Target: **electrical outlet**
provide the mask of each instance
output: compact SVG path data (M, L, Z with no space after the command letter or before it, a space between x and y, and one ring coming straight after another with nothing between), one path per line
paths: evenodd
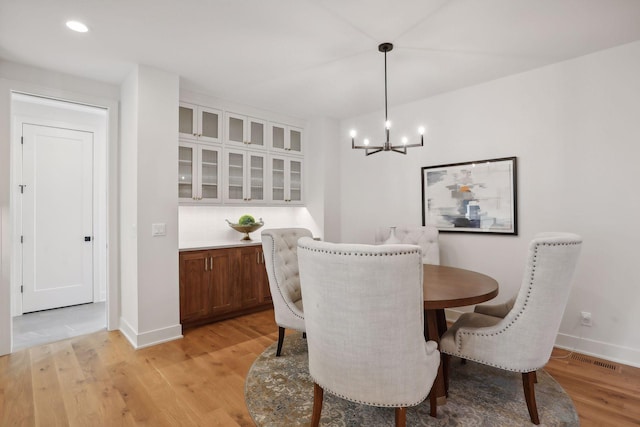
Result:
M583 326L587 326L591 327L592 325L592 319L591 314L592 313L583 311L583 312L579 313L581 314L581 323Z

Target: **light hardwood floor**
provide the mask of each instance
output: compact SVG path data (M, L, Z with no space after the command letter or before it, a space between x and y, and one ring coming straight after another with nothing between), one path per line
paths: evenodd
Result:
M185 331L185 338L145 349L134 351L120 332L101 332L23 350L0 358L0 426L131 426L136 425L159 426L254 426L244 403L244 379L255 358L278 337L272 310L250 315ZM553 359L546 368L569 393L575 402L583 426L613 426L640 425L640 370L623 366L611 369L593 363L593 358L578 359ZM567 353L558 349L557 356Z

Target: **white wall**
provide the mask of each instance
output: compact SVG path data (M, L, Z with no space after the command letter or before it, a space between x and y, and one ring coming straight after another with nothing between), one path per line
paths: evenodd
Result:
M308 147L305 158L306 176L306 206L312 215L321 226L325 239L329 241L335 241L339 236L340 227L336 219L339 211L336 204L337 198L332 195L337 191L340 182L339 161L337 154L339 137L339 124L337 120L326 118L318 118L310 121L307 128L308 140Z
M176 113L178 106L179 80L177 75L141 65L134 69L122 86L121 190L122 252L122 305L121 330L134 346L138 348L181 337L179 318L178 236L178 217L176 179L178 172L178 117ZM166 227L166 236L152 236L152 224L163 223Z
M9 220L11 187L10 170L11 92L16 91L92 105L107 107L109 111L108 148L108 212L109 235L108 266L109 299L118 302L118 220L116 212L118 194L116 185L117 179L118 89L114 86L89 80L48 71L0 60L0 355L9 353L11 347L10 282L11 242L10 238L12 225ZM114 328L113 320L118 318L118 303L109 306L109 330Z
M425 166L512 156L518 156L518 185L519 233L518 237L441 233L441 263L480 271L496 278L502 287L497 301L505 301L519 289L528 240L540 231L571 231L583 236L584 244L571 295L560 330L557 344L640 367L640 336L637 332L640 316L637 306L640 299L640 271L635 266L638 251L636 217L640 209L640 198L634 188L637 179L640 133L640 41L554 65L389 109L393 124L392 137L399 138L399 129L413 129L421 122L428 130L424 148L412 148L407 156L391 153L381 153L365 158L363 151L351 150L348 129L357 128L361 136L369 135L374 143L383 138L382 112L341 122L341 166L340 221L342 241L372 242L375 226L421 223L421 167ZM579 311L592 312L593 328L579 326Z

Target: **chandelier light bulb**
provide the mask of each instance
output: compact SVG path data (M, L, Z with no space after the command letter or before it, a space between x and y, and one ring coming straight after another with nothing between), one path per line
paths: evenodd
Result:
M368 146L370 142L369 139L364 139L363 143Z
M418 128L418 132L420 135L424 135L425 131L425 127L421 126Z
M391 123L388 119L385 123L385 127L386 129L390 129L391 125Z
M350 134L351 138L355 138L357 134L357 132L356 131L352 129L350 132Z
M403 136L401 140L401 141L405 146L408 142L408 138L405 136Z
M88 32L88 28L84 23L77 21L71 20L66 22L66 26L70 29L77 32L83 33Z

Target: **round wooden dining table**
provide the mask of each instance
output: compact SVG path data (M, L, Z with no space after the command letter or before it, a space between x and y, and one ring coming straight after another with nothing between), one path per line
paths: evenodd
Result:
M484 274L459 268L438 265L424 264L423 285L423 292L425 316L424 334L426 339L435 341L439 344L440 338L447 329L446 319L444 309L449 308L473 305L487 301L498 295L499 288L496 280ZM434 387L439 404L446 402L445 379L443 375L443 367L441 363Z

